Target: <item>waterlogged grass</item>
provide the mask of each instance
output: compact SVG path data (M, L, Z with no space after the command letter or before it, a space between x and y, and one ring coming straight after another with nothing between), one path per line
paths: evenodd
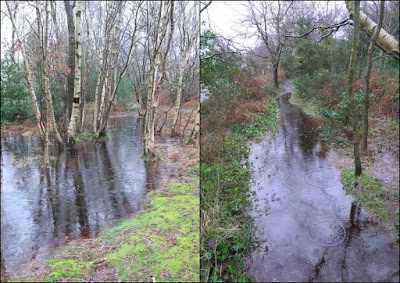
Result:
M116 277L107 278L113 281L131 281L148 282L153 275L158 282L199 282L199 268L200 264L199 253L199 211L198 178L194 178L191 183L176 183L169 187L162 190L150 192L148 196L152 199L141 212L133 219L124 221L117 226L104 231L98 238L88 244L81 244L62 248L57 250L54 257L49 261L50 272L44 281L68 281L91 280L98 278L105 279L101 276L96 278L96 272L105 267Z
M202 164L201 169L202 214L201 261L201 280L217 282L227 281L240 282L248 281L245 271L244 257L250 250L255 239L252 228L253 219L246 213L251 206L250 195L251 168L248 160L249 154L248 141L268 131L277 131L278 110L275 103L269 102L265 112L255 118L253 123L242 123L234 126L229 137L222 143L224 148L220 149L222 158L214 164Z
M371 212L378 222L385 223L389 229L397 228L397 235L399 235L399 227L398 210L391 212L386 204L388 200L398 200L387 194L383 182L363 173L359 177L355 178L354 171L347 168L342 171L341 177L343 186L347 193L352 194L354 197L353 201L365 206Z

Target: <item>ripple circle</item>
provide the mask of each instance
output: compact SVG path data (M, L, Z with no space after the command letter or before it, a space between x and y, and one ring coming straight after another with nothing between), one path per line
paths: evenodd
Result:
M346 232L344 226L340 222L329 220L323 220L317 222L313 224L309 228L309 235L316 241L323 244L323 245L327 245L331 246L338 245L344 241Z
M336 183L340 180L340 175L338 175L334 173L334 169L330 168L324 168L320 169L312 170L305 175L305 181L310 185L316 186L318 187L322 187L334 185Z

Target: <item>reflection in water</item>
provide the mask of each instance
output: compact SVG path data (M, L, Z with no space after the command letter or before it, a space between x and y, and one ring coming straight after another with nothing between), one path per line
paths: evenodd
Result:
M281 117L281 128L278 134L265 137L261 142L252 146L250 159L253 164L255 184L251 189L256 193L254 215L257 228L257 235L263 242L260 248L251 254L248 274L255 281L301 281L363 281L394 280L398 279L399 251L390 248L391 237L380 228L369 223L359 207L353 204L351 196L346 195L340 182L340 171L329 166L324 157L328 154L327 146L321 143L315 130L318 124L316 120L306 114L298 106L290 104L290 92L280 96L278 103Z
M40 158L41 150L37 136L31 137L12 136L2 137L1 176L1 241L2 267L10 274L20 265L28 262L32 258L46 251L54 243L63 243L66 239L94 237L102 227L113 220L127 215L140 209L146 194L147 187L146 174L147 169L141 157L142 151L142 120L134 116L110 119L110 134L112 138L106 142L97 144L92 143L80 144L74 149L63 149L52 152L51 168L40 168L37 162ZM152 164L152 171L157 172L157 164Z

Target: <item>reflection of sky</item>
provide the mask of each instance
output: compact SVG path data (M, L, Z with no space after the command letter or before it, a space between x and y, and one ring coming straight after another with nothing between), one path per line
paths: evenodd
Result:
M109 123L111 139L104 144L79 144L75 153L67 149L51 153L55 157L50 170L40 169L34 159L28 166L19 167L12 162L12 158L27 156L34 157L42 151L33 149L32 141L27 142L27 138L10 138L2 140L1 213L1 236L2 256L9 268L8 264L18 259L22 254L29 255L30 250L35 250L51 243L53 239L74 238L79 237L85 233L94 236L98 230L112 220L139 210L146 195L146 172L143 160L140 157L142 153L142 120L132 116L127 117L111 119Z

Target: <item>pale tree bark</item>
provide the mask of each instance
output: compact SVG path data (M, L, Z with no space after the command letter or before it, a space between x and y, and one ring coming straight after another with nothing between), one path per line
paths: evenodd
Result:
M66 87L65 80L63 74L59 72L57 72L56 76L58 84L59 84L63 98L63 122L63 130L65 134L65 132L67 128L69 118L67 114L68 112L67 107L68 109L68 93ZM62 42L62 37L58 23L56 15L57 15L56 6L54 0L52 0L51 2L50 0L51 14L52 17L55 30L57 45L57 47L62 50L63 47ZM61 54L64 51L60 51Z
M396 38L388 33L382 28L376 38L376 44L380 49L394 57L395 59L399 60L400 56L399 55L399 43ZM361 11L359 11L360 24L360 28L365 32L371 37L378 25L374 22L366 15ZM354 17L356 12L354 4L352 1L346 1L346 6L350 14L350 17Z
M36 95L33 85L32 77L32 73L27 59L27 55L24 43L21 39L21 36L19 31L17 28L15 19L10 7L10 6L7 0L6 4L13 27L17 36L17 40L19 41L22 55L24 61L24 65L26 73L26 78L28 85L29 92L31 97L35 114L36 121L40 136L43 141L45 140L45 126L43 122Z
M188 144L193 140L200 140L198 139L200 132L200 106L199 104L197 111L195 120L195 124L188 138L187 143Z
M165 2L161 1L159 5L158 15L153 34L153 45L151 65L149 74L149 78L146 109L144 131L144 155L148 158L152 158L156 157L154 133L154 128L155 116L158 105L158 95L157 90L160 84L156 84L156 80L159 66L161 63L161 48L167 31L168 21L168 14L173 15L173 4L170 0ZM164 54L163 62L165 62L167 53ZM165 73L164 69L159 82ZM170 17L169 21L173 22L173 17ZM167 46L167 51L169 50L169 46Z
M178 77L178 85L177 94L175 102L175 111L171 131L171 137L174 136L175 132L176 125L180 114L182 97L183 83L184 71L187 65L191 55L193 47L197 40L200 28L200 20L201 19L197 18L195 31L187 44L186 41L187 36L184 32L188 30L188 27L185 27L186 18L183 18L182 22L181 39L181 48L180 63ZM197 11L197 4L193 10Z
M362 152L366 152L368 148L368 134L369 126L368 122L369 106L369 80L372 66L373 58L373 54L377 37L380 32L382 26L384 15L384 0L382 0L380 7L380 12L378 24L375 30L371 39L368 51L367 68L365 75L364 84L364 99L363 118L363 122L364 126L363 127L361 147Z
M94 137L98 138L105 135L109 114L117 93L118 87L122 80L126 74L127 68L131 60L134 47L138 40L136 37L138 27L137 23L140 7L143 2L139 2L136 8L134 27L130 35L131 41L129 51L124 65L118 76L117 75L118 49L120 45L120 28L124 1L118 2L118 12L117 21L115 25L115 30L112 42L110 61L103 72L104 83L100 82L99 89L101 88L101 93L100 98L98 98L99 107L94 110L98 113L95 114L96 119L94 127ZM108 62L103 57L103 65ZM104 57L105 57L107 53L103 53ZM109 35L111 38L111 33Z
M355 170L355 176L359 176L362 170L361 165L360 153L359 144L359 134L357 112L357 108L355 99L354 94L353 83L355 67L357 57L359 42L360 18L360 1L354 1L354 27L353 44L348 73L348 94L350 99L351 107L351 115L353 127L353 140L354 148Z
M71 116L68 129L67 136L67 144L75 144L75 138L77 130L78 118L80 110L81 103L80 98L81 100L81 62L82 58L81 35L81 16L82 8L81 10L82 1L77 1L76 19L75 32L75 70L73 103L72 106Z
M65 110L66 110L66 118L64 122L64 126L66 129L69 125L69 121L72 111L72 106L74 93L75 67L75 28L73 12L73 7L71 5L69 0L64 0L64 4L67 17L68 29L68 34L69 38L68 43L68 66L70 71L67 77L67 98L66 102L67 106Z
M80 127L79 132L83 132L84 128L85 118L86 120L87 109L85 109L87 88L89 80L89 54L90 42L89 37L90 39L89 27L88 20L87 23L87 40L88 42L85 53L86 57L85 66L85 74L83 79L82 92L82 97L81 101L82 103L81 108L80 119L81 123Z

